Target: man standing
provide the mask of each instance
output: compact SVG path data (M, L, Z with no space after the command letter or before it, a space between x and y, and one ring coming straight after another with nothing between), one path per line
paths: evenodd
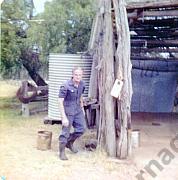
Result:
M68 159L65 154L65 148L69 148L73 153L77 153L78 151L74 148L73 144L75 140L81 136L84 133L85 129L85 120L83 111L83 107L82 92L83 94L85 88L84 83L82 80L83 70L79 67L75 67L72 72L72 74L73 74L71 79L67 81L60 87L59 94L59 106L62 118L62 131L59 137L59 158L62 160L68 160ZM71 125L74 129L74 133L70 133Z

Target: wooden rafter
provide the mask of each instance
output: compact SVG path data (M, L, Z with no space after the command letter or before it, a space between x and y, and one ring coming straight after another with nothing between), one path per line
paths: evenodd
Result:
M136 12L136 11L128 13L128 18L138 18L153 17L157 17L155 18L162 17L168 17L172 16L174 17L178 17L178 10L168 10L160 11L162 10L158 11L160 10L152 11L143 10L140 12Z
M134 38L131 42L132 45L135 46L150 47L178 47L178 40L139 40L141 39L134 40Z
M152 52L159 53L163 52L174 53L178 53L178 48L173 49L167 48L159 48L161 47L153 48L149 48L139 47L141 48L132 47L131 50L132 53L141 53Z
M131 1L127 1L126 8L128 9L132 9L147 8L151 8L166 7L171 7L178 6L178 1L176 0L148 0L146 1L135 1L137 2Z

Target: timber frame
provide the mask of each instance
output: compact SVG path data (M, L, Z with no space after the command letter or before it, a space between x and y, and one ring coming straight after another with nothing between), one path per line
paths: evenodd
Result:
M132 92L131 71L132 67L131 60L137 59L168 60L178 60L178 43L177 39L178 35L178 0L155 0L134 2L130 1L126 3L122 0L100 0L98 3L98 10L93 24L89 46L89 53L93 56L92 73L90 79L89 96L98 99L100 106L100 111L98 137L98 145L106 150L109 156L112 156L120 158L127 158L131 151L131 133L132 129L131 124L131 104ZM110 92L116 78L123 81L123 86L120 99L116 99L111 96ZM166 57L161 55L161 53L167 53Z
M178 1L157 1L154 3L147 3L143 4L129 3L127 6L127 11L129 24L129 28L131 32L131 59L144 60L178 60Z

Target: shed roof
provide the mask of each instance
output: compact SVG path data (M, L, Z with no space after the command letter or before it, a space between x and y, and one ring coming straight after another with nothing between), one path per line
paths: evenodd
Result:
M155 60L178 60L178 0L167 0L159 1L161 0L156 1L150 0L151 1L146 1L140 0L142 1L128 1L127 8L129 22L129 26L131 33L131 59L145 59L150 60L148 59Z

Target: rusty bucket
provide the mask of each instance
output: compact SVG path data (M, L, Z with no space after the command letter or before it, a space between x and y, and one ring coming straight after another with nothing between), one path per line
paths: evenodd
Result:
M47 150L51 149L52 134L53 133L49 131L45 131L46 130L42 131L38 131L37 145L37 149L40 150L44 150L42 151Z

